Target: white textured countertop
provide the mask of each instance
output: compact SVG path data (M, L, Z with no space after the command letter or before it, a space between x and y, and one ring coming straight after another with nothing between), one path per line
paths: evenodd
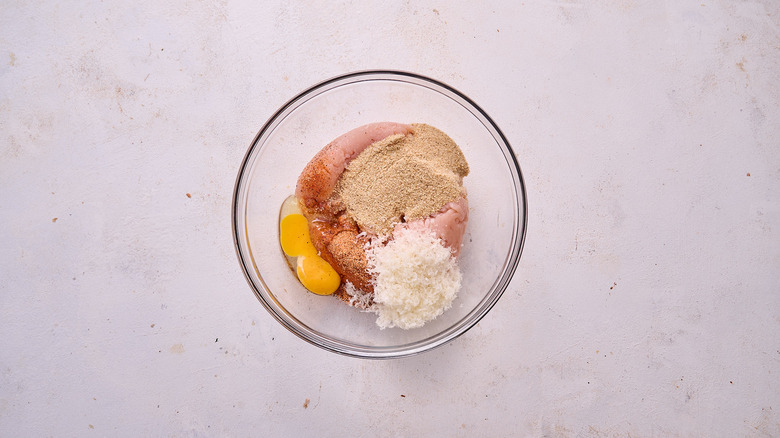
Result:
M5 1L0 11L0 435L5 436L701 436L780 436L780 3L773 1L552 1L494 2L474 7L450 2L267 2L219 1L56 2ZM281 104L308 86L337 74L371 68L405 69L444 81L470 96L494 118L514 147L528 185L529 223L525 249L514 280L498 304L476 327L446 346L415 357L390 361L368 361L338 356L305 343L284 329L261 307L241 273L231 238L230 204L237 168L256 132Z

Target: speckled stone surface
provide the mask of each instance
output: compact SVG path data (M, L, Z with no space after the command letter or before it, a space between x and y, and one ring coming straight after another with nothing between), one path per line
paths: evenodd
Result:
M0 8L0 433L6 436L727 436L780 436L780 10L778 1L620 1L430 2L214 1L57 2L5 1ZM280 105L306 87L337 74L369 68L391 68L416 72L450 83L480 104L502 128L519 158L529 191L529 225L524 253L512 284L494 309L476 327L448 345L419 356L393 361L368 361L338 356L307 344L284 329L261 307L243 276L232 245L229 207L237 169L255 133Z

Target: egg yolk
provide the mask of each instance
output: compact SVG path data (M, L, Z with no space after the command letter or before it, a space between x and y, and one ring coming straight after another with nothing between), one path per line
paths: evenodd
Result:
M289 257L297 257L296 272L301 283L310 291L319 295L329 295L335 292L339 286L341 281L337 272L323 259L319 256L310 239L307 219L302 214L289 214L280 220L280 242L283 250Z

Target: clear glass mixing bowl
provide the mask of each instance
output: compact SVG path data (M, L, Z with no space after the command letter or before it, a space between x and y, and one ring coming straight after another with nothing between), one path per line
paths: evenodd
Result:
M468 97L446 84L417 74L397 71L361 71L336 77L313 86L284 104L262 127L249 148L241 165L234 190L232 223L235 246L241 266L255 295L272 316L293 333L314 345L344 355L367 358L392 358L413 355L445 344L473 327L496 303L509 284L520 258L525 236L527 217L526 194L521 170L509 143L491 118ZM470 205L469 221L459 262L463 276L462 287L451 309L421 328L406 330L395 328L381 330L375 323L376 315L347 306L335 297L314 295L304 289L288 266L279 244L279 209L284 199L293 193L299 173L317 151L340 135L360 125L381 121L430 124L444 131L460 146L470 166L470 174L464 180Z

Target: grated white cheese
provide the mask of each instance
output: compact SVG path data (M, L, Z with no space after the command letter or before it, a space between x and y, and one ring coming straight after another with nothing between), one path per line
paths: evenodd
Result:
M455 258L450 250L442 245L441 240L428 231L403 229L395 233L392 240L386 246L376 246L369 248L367 252L369 268L376 279L374 290L374 306L372 310L378 314L377 325L381 328L398 327L404 329L418 328L450 308L460 288L462 276Z
M372 311L372 304L371 300L373 295L371 293L365 292L355 287L352 283L347 280L345 280L344 290L350 297L348 304L354 307L361 309L365 311Z

